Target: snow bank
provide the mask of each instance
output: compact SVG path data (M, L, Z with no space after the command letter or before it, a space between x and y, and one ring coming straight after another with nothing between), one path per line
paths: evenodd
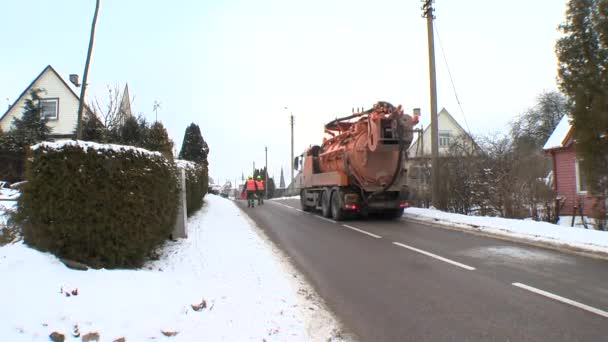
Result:
M171 341L293 341L326 340L330 336L315 336L309 316L324 314L320 307L308 300L308 291L295 282L296 274L287 274L271 248L255 231L233 202L214 196L208 196L204 208L188 220L189 238L166 244L160 260L150 263L142 270L99 270L77 271L68 269L54 256L34 250L21 243L0 246L0 293L4 294L0 308L0 341L47 341L50 333L57 331L71 338L71 333L76 324L82 335L95 331L99 333L103 342L125 337L127 341L166 339L161 330L178 332ZM206 307L196 312L192 306L204 302Z
M438 210L417 208L407 208L404 213L404 217L416 219L450 226L526 240L573 248L591 252L608 253L608 233L594 230L575 229L545 222L489 217L469 216L458 214L446 213Z

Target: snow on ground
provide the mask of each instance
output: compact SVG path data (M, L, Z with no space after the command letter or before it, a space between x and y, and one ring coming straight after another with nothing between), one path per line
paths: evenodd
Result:
M528 220L510 219L491 217L470 216L443 212L435 209L409 208L405 210L404 217L476 231L509 237L560 246L570 247L590 252L597 252L608 253L608 233L590 229L577 229L549 223Z
M20 191L13 189L7 188L3 188L1 189L0 190L0 201L12 201L17 199L20 195Z
M188 220L189 239L166 243L161 259L150 263L142 270L99 270L77 271L66 268L55 256L29 248L20 242L0 247L0 293L5 294L0 301L0 341L48 341L51 333L56 331L66 335L67 341L76 340L71 334L77 324L80 333L99 332L102 342L124 337L129 341L161 340L184 341L302 341L336 339L339 335L338 325L315 294L299 275L249 220L231 201L215 196L207 196L205 207ZM195 312L192 306L204 302L207 307ZM178 333L172 337L164 337L161 331ZM77 289L77 295L70 294Z

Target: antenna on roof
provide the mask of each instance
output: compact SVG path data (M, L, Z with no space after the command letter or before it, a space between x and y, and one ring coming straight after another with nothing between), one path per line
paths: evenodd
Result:
M79 78L80 77L76 74L70 74L69 77L70 82L75 86L78 87L80 87Z
M161 107L161 103L160 102L155 100L154 102L153 109L154 113L155 111L155 122L157 122L157 112L160 107Z

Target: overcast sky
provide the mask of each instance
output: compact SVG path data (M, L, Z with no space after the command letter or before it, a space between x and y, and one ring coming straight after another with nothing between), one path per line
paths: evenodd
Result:
M324 123L336 117L349 114L353 107L369 107L379 99L402 105L408 110L420 106L424 125L428 124L430 107L426 24L418 0L312 0L302 1L280 0L155 1L149 0L102 0L89 76L87 99L104 98L106 85L128 83L134 101L132 110L154 120L153 102L161 102L159 116L179 152L185 128L192 122L197 123L210 147L210 175L219 182L249 174L254 160L257 168L264 164L264 146L268 147L268 171L278 179L281 166L289 179L290 140L289 114L295 115L295 154L312 144L320 144ZM456 1L436 0L436 53L439 109L445 107L464 128L477 135L492 132L507 132L509 122L534 104L536 96L543 91L556 89L556 59L553 46L558 35L557 26L563 21L566 0ZM67 80L69 73L83 73L95 0L22 0L2 2L0 16L3 50L0 66L0 100L2 112L49 63ZM458 107L444 61L439 37L443 47L463 110Z

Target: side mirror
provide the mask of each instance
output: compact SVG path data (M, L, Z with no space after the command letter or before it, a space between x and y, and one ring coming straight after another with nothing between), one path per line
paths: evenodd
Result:
M295 157L294 162L294 164L293 165L295 170L299 170L299 156L297 157Z

